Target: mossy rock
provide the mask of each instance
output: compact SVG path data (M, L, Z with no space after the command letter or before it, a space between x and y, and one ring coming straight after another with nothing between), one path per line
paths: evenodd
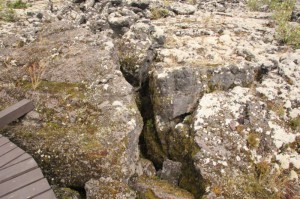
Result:
M167 198L186 199L193 199L194 197L192 194L187 191L175 186L164 180L162 180L155 178L151 178L144 176L143 176L136 178L132 186L134 190L138 191L139 197L141 199L163 199Z

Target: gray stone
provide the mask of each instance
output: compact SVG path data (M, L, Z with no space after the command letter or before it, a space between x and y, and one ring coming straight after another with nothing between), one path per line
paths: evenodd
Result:
M249 51L251 50L245 49L238 49L237 51L237 55L244 57L247 61L253 61L255 59L255 55L251 52Z
M111 4L115 6L117 6L121 5L123 1L121 0L110 0Z
M192 5L182 3L178 2L172 2L170 5L170 9L176 13L176 14L183 15L189 15L193 14L196 10L196 7Z
M39 66L44 70L39 71L43 76L43 80L36 90L32 89L28 73L28 86L30 91L26 92L27 98L33 100L38 105L36 110L39 115L41 125L37 126L33 123L36 121L35 117L24 118L24 124L13 130L21 133L8 133L8 138L20 140L20 146L32 154L46 175L50 177L52 183L58 183L66 187L82 187L89 179L109 176L118 181L126 181L135 174L136 169L139 158L139 136L142 130L143 122L135 102L135 98L132 92L132 86L127 82L118 69L118 64L114 57L114 46L113 41L105 31L100 35L93 34L86 28L75 27L63 21L48 24L48 27L39 33L44 42L34 42L13 51L19 63L27 63L31 60L38 60ZM19 78L24 77L24 68L19 67L20 73ZM107 79L101 85L97 79ZM19 97L11 91L13 98ZM25 94L20 91L23 96L19 99L25 98ZM101 106L103 102L107 102L105 106ZM32 49L36 49L33 56ZM18 74L16 66L15 74ZM2 68L0 74L4 74ZM46 51L40 49L51 49Z
M228 90L233 84L235 80L235 76L230 72L225 72L223 73L217 74L212 77L210 81L210 85L213 89L222 90Z
M165 198L172 199L194 199L193 195L187 191L179 188L167 182L167 181L150 178L143 176L136 178L132 183L131 181L131 186L133 189L137 191L140 198L147 198L151 197L161 199L167 199Z
M77 22L79 25L87 23L86 22L86 17L83 15L82 15L78 17Z
M156 176L156 170L152 162L149 160L142 158L140 160L141 172L140 170L139 175L145 175L149 177L152 177Z
M129 10L125 9L123 9L123 10L111 13L108 17L108 22L109 24L112 28L113 29L118 32L122 32L122 28L129 28L138 18L138 16L133 12Z
M85 3L86 8L89 8L94 7L96 0L86 0Z
M86 0L72 0L73 3L81 3L85 1Z
M168 159L163 162L163 167L160 175L161 179L166 180L170 183L176 186L177 184L178 186L178 181L181 174L181 171L182 163L178 162L175 162L171 160Z
M92 179L88 181L85 185L85 187L86 195L87 199L101 199L105 198L128 199L135 199L136 197L136 193L126 184L119 181L114 180L110 178L103 178L103 177L98 180Z
M131 4L131 6L140 8L140 9L144 10L148 8L150 3L150 1L148 0L132 0L130 4Z

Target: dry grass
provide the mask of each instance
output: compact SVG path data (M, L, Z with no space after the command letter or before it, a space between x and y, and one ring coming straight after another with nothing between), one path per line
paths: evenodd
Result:
M38 62L33 62L25 66L27 74L29 75L33 91L34 89L35 91L37 87L38 87L42 80L41 78L45 71L45 67Z
M299 187L295 181L289 179L289 175L283 171L272 168L270 163L266 162L259 162L255 167L255 171L251 174L244 174L233 177L225 177L223 180L224 185L222 188L222 194L226 198L243 199L255 199L253 198L262 199L299 199Z

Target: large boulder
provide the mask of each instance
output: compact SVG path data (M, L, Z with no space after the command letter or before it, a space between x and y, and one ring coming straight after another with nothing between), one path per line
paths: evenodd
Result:
M192 14L196 11L196 7L192 5L187 4L178 2L174 2L170 4L170 9L173 11L177 14L184 15L188 15Z
M67 187L82 187L90 178L110 177L115 180L122 180L126 182L135 172L139 157L138 142L143 124L140 114L137 108L131 86L125 79L119 69L118 62L114 59L115 49L111 38L104 32L101 36L91 35L87 29L76 29L70 24L60 22L51 24L41 32L38 41L20 48L8 49L0 53L2 59L8 57L16 63L8 68L1 64L1 87L1 105L8 106L23 98L31 99L37 109L20 122L4 129L0 132L7 136L32 155L51 182Z
M168 158L182 163L182 174L178 184L191 192L197 197L202 197L203 192L197 192L204 184L207 198L234 198L241 197L250 198L270 196L275 197L287 197L290 185L296 195L300 193L296 182L299 177L298 164L297 144L299 139L299 99L299 70L299 50L292 50L287 47L285 52L272 41L274 29L262 25L260 21L251 19L245 26L239 23L240 17L221 15L212 15L202 14L197 12L196 15L206 17L207 21L200 21L194 16L185 17L179 16L168 19L161 19L154 23L160 26L166 34L166 42L164 47L157 50L158 54L150 75L150 93L153 110L153 118L147 122L148 130L143 133L146 138L147 154L156 165L162 168L164 161ZM187 180L193 173L199 176L192 182ZM288 182L284 185L277 183L278 180ZM222 24L214 23L222 18ZM261 18L269 16L266 14L261 14ZM265 34L261 36L260 32L264 30ZM190 188L197 183L199 185ZM258 188L253 184L259 184Z

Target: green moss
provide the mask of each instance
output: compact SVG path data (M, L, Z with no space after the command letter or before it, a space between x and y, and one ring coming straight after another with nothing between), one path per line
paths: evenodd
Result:
M156 178L151 178L144 176L142 176L137 179L137 184L141 184L144 188L145 186L147 190L142 193L140 193L141 198L150 199L163 199L165 198L161 198L155 195L155 190L160 190L157 192L173 195L175 199L175 197L184 198L193 198L192 194L185 190L179 188L175 186L164 180L160 180Z
M55 188L53 189L55 194L58 199L68 199L73 198L80 199L82 198L78 192L69 188Z
M177 127L180 129L175 130L179 132L172 132L168 133L168 137L167 141L169 144L168 149L168 153L171 158L171 159L182 162L186 156L191 157L197 153L200 149L196 145L193 140L193 134L192 136L188 125L182 125L181 127Z
M140 198L141 199L159 199L154 193L151 189L147 189L144 193L141 193Z
M179 181L179 187L180 187L188 191L194 195L196 199L201 199L205 192L205 189L207 185L206 181L205 181L199 173L200 172L197 172L191 160L186 160L188 161L183 162L182 173L182 175Z
M166 155L162 148L160 144L159 144L160 142L156 134L156 132L153 120L149 120L146 122L146 126L143 130L143 135L145 142L147 154L146 154L153 162L156 166L161 167L163 162L166 157Z
M86 88L85 84L79 83L58 82L57 82L49 81L42 80L39 85L36 89L37 91L52 94L64 94L69 96L67 97L83 99L85 98L84 92ZM21 88L26 91L28 91L32 89L31 82L27 81L18 81L15 83L17 87Z

